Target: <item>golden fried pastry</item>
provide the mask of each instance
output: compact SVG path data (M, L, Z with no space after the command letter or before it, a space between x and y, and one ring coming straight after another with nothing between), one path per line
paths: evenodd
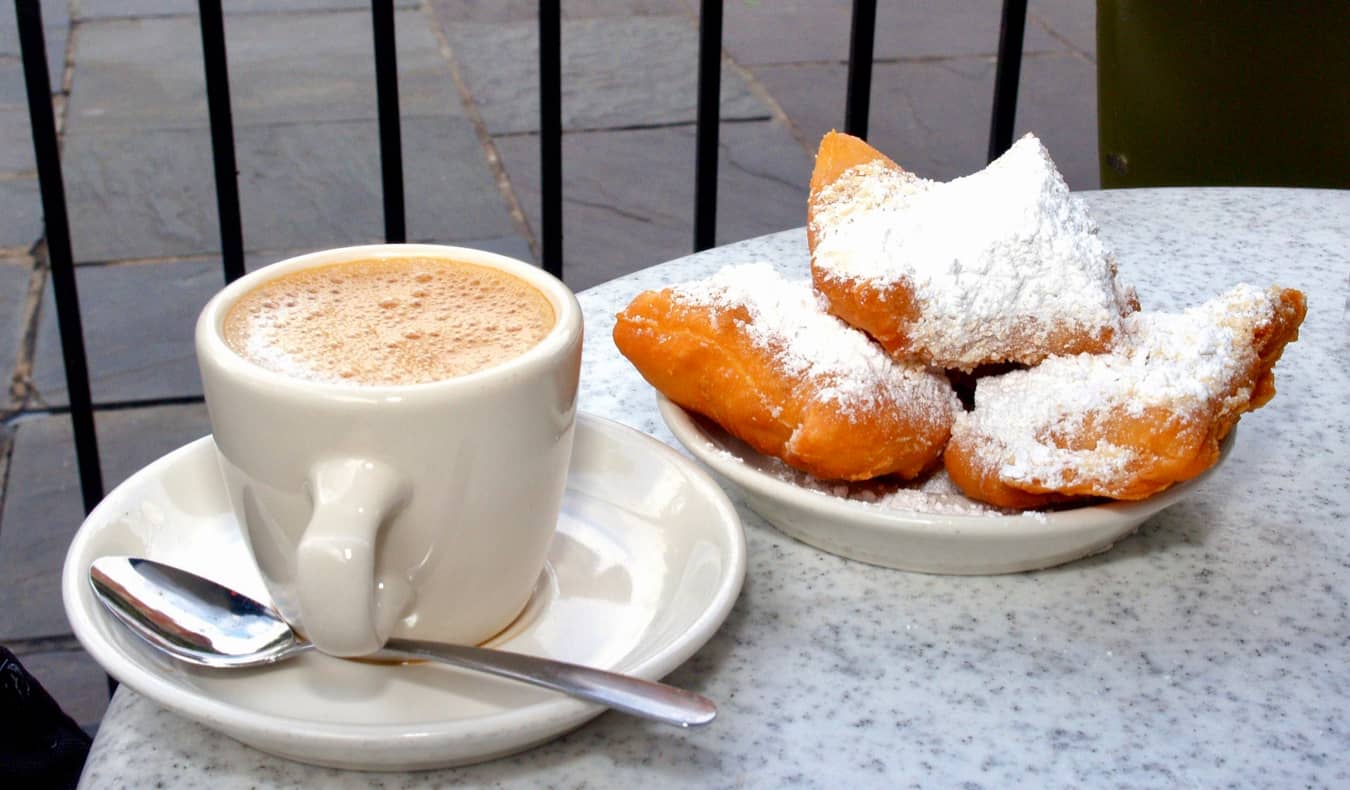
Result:
M983 171L945 183L918 178L857 138L831 131L821 142L812 178L808 208L808 235L813 283L826 300L830 312L871 335L893 356L943 368L971 371L978 366L1011 362L1032 365L1048 356L1105 351L1120 328L1122 317L1138 308L1132 291L1117 285L1115 265L1083 203L1071 193L1040 141L1028 134Z
M958 415L944 459L947 472L968 497L1003 507L1030 508L1088 497L1140 500L1203 472L1218 460L1220 443L1244 413L1265 404L1274 394L1272 368L1288 342L1295 340L1307 308L1302 292L1242 285L1205 304L1176 314L1136 313L1126 318L1116 345L1109 354L1050 357L1035 368L979 380L975 390L975 410Z
M725 268L710 279L640 294L618 316L613 335L617 347L652 385L678 405L708 417L761 453L780 458L789 465L823 480L862 480L890 474L911 478L936 465L959 403L943 375L893 360L866 336L825 313L807 282L787 282L770 265L761 263Z

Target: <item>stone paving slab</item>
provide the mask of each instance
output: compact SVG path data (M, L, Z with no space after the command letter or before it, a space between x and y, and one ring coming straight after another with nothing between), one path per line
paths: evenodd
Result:
M848 58L852 0L772 0L765 2L724 2L724 46L731 57L744 66L810 62L846 62ZM935 2L878 3L873 55L879 60L928 58L997 53L1002 4L1001 0L947 0ZM1036 25L1027 25L1023 51L1061 50L1064 46Z
M719 184L716 244L721 245L805 225L812 156L794 155L798 151L788 129L778 123L724 124L720 131ZM693 196L691 179L689 202L692 219Z
M484 23L533 21L537 23L539 4L537 0L432 0L431 5L436 16L443 24L469 22ZM561 19L579 19L620 16L688 16L689 8L684 0L568 0L561 5L560 14Z
M32 265L30 261L21 259L0 259L0 413L14 404L10 392L10 385L17 361L20 357L21 347L26 328L25 323L25 310ZM3 474L0 474L0 481L4 480Z
M39 417L13 426L14 439L4 506L0 516L0 586L0 642L70 633L61 605L60 572L66 547L83 518L69 417Z
M96 403L201 395L201 387L194 355L193 334L196 317L209 298L224 285L223 271L218 259L78 267L77 280L92 393ZM44 299L36 343L33 376L33 406L63 406L69 403L53 295L49 283Z
M0 250L10 250L27 251L42 236L43 228L40 191L35 177L0 180Z
M98 261L185 256L219 251L219 235L209 137L200 128L70 134L66 141L65 174L76 261ZM245 127L236 131L236 143L244 239L247 250L315 249L383 240L384 228L377 125L374 121ZM406 119L403 124L405 189L409 238L448 240L493 238L515 233L509 213L487 165L472 124L460 117Z
M377 128L373 121L256 128L240 131L241 196L246 242L250 249L313 249L383 241L384 229ZM457 118L406 119L402 124L406 214L408 238L447 241L496 237L514 233L509 212L486 165L478 139L469 121Z
M922 63L878 64L875 70L869 124L869 141L907 168L925 177L946 180L979 170L986 162L993 91L994 63L986 58L968 58ZM1078 56L1057 54L1025 58L1014 134L1034 131L1045 143L1072 189L1096 189L1100 183L1096 160L1095 69ZM813 150L824 132L843 126L846 67L835 63L757 67L753 72L782 106ZM824 86L839 86L837 94Z
M517 235L508 207L488 166L481 144L469 122L458 118L405 119L402 126L406 213L409 239L451 242ZM351 144L364 153L367 141L360 138ZM332 246L319 236L310 247ZM380 212L379 241L383 241L383 208ZM379 177L371 177L379 196ZM378 167L378 155L372 161Z
M109 701L106 672L82 649L75 647L67 650L44 650L36 652L15 652L27 671L46 689L66 713L88 732L93 731L101 719Z
M70 422L68 415L36 415L17 421L6 495L0 525L0 643L70 633L61 603L60 576L65 552L83 517ZM146 464L173 449L210 432L204 405L196 404L99 413L96 421L107 491Z
M493 252L527 262L537 263L528 241L523 237L516 235L495 238L467 240L452 242L456 246L461 246ZM432 243L441 243L438 239L431 238L423 240Z
M575 289L583 289L617 276L692 252L694 128L685 126L660 129L582 133L564 136L564 279ZM718 244L803 225L810 161L786 128L775 122L725 123L721 130L718 229ZM500 139L497 144L504 164L533 227L538 227L538 139L532 136Z
M0 421L0 480L8 481L8 473L12 450L14 430L9 420ZM3 490L0 490L0 510L3 506Z
M74 51L74 74L66 124L67 133L99 129L208 127L209 119L206 103L200 29L195 20L149 18L83 23Z
M67 45L70 33L70 17L68 3L64 0L41 0L41 13L49 75L54 92L59 91L61 86ZM0 4L0 57L20 58L22 54L20 46L14 3Z
M695 120L697 97L697 32L687 18L651 16L647 17L607 17L571 20L562 22L562 121L565 131L687 123ZM529 133L539 129L538 29L535 21L497 24L446 24L445 34L488 130L494 134ZM721 116L725 120L767 118L770 109L752 95L746 82L724 62L721 80Z
M1084 190L1101 188L1098 152L1097 95L1096 66L1075 55L1048 55L1024 60L1015 135L1033 131L1040 137L1050 151L1071 189Z
M23 113L26 119L26 90L25 79L21 62L15 59L0 61L0 105Z
M67 134L63 150L63 168L74 258L77 262L190 255L219 249L219 234L209 136L201 129L171 129L150 131L123 130L96 134ZM240 168L249 168L249 158L239 149Z
M236 128L252 125L377 118L370 14L357 12L241 16L230 20L227 27L232 113ZM93 21L82 25L76 48L76 69L67 127L75 134L114 129L168 129L209 126L199 24L195 16ZM418 11L403 11L396 15L401 116L462 116L462 105L437 41Z
M80 0L79 19L176 15L197 15L198 3L194 0ZM236 14L361 9L370 9L370 0L222 0L222 10L227 16ZM420 0L394 0L396 8L416 7Z
M1071 48L1083 54L1095 63L1096 56L1096 4L1074 0L1030 0L1028 8L1028 29L1034 22L1052 35L1067 43Z
M11 107L13 108L0 108L0 173L35 173L35 165L31 134L31 127L26 108Z

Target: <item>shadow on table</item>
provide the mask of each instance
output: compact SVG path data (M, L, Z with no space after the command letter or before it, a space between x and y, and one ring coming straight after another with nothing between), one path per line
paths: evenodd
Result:
M1201 546L1206 544L1217 520L1207 503L1197 500L1189 500L1178 503L1150 518L1136 532L1124 538L1102 553L1049 569L1042 572L1077 572L1088 566L1109 564L1122 561L1128 558L1171 552L1184 545Z

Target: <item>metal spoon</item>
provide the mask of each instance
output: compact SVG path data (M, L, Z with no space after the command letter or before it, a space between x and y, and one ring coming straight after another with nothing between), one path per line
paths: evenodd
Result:
M90 581L96 597L134 633L175 658L196 665L219 668L250 667L278 662L312 649L313 645L298 634L270 607L212 581L177 568L141 558L110 556L97 559L90 566ZM370 658L423 659L483 672L554 690L640 717L684 727L711 723L717 712L711 699L668 685L560 661L492 649L395 638Z

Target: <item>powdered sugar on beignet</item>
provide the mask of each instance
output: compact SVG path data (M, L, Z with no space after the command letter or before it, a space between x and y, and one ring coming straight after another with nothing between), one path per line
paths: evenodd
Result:
M1049 355L1104 350L1136 302L1132 292L1117 285L1115 264L1084 204L1070 191L1040 140L1028 134L982 171L945 183L922 179L885 160L873 160L846 170L811 197L812 270L817 284L835 313L877 337L892 353L942 367L969 370L981 365L1005 362L1034 364ZM901 315L886 320L887 304Z
M939 418L951 411L950 388L945 378L918 367L897 363L865 335L826 312L807 282L786 280L767 263L760 262L724 268L710 279L675 286L673 294L675 301L727 311L743 306L750 316L739 327L756 347L772 356L784 374L799 381L802 388L811 391L810 397L834 403L844 416L854 416L881 405L883 401L906 402L911 409L934 412Z

